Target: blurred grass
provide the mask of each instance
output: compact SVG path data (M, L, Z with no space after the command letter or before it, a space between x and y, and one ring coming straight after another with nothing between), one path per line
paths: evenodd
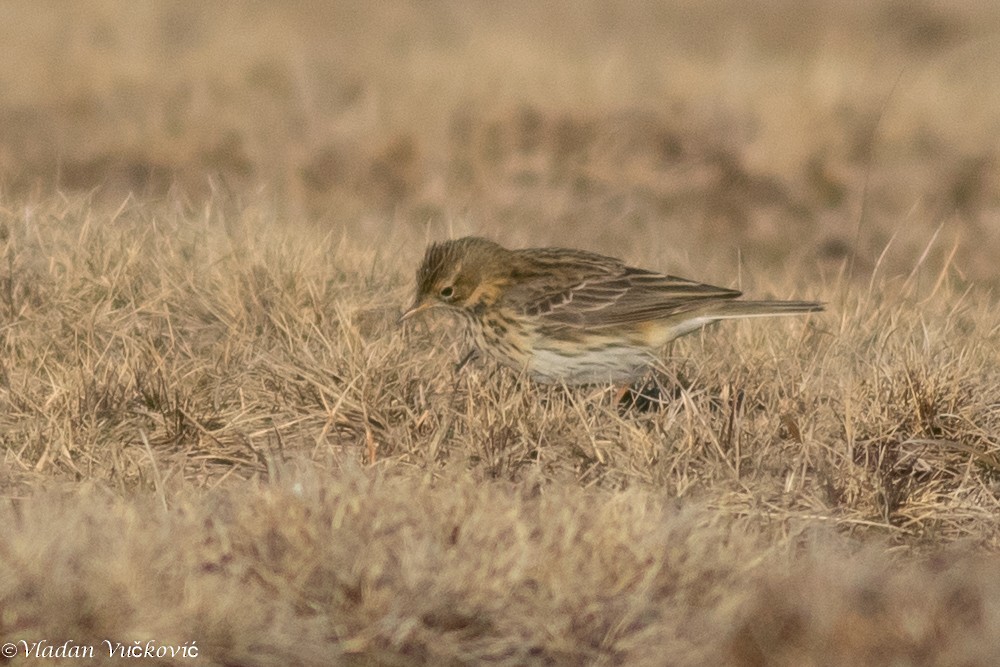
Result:
M969 277L989 281L995 274L981 249L995 247L997 101L990 63L1000 52L995 33L1000 17L990 3L746 3L629 3L609 9L597 3L508 3L502 10L485 3L384 4L362 8L346 3L97 3L83 5L4 3L0 164L0 184L16 197L52 188L161 197L176 190L200 200L220 188L243 193L266 189L295 217L306 216L347 228L370 215L391 216L400 228L433 229L436 236L458 215L521 242L587 242L623 254L632 244L618 238L674 239L695 234L683 252L707 245L779 263L796 247L784 242L791 227L809 261L855 259L867 275L891 238L895 244L885 260L894 272L904 272L938 225L946 227L939 248L955 245ZM677 244L657 241L652 256Z
M207 664L664 664L941 664L996 665L997 591L1000 345L996 312L998 184L997 7L978 2L527 3L95 2L7 2L0 5L0 490L0 639L200 643ZM533 385L486 361L454 373L463 345L447 319L396 324L426 240L482 233L510 245L567 244L621 256L637 264L770 296L825 299L830 312L807 320L728 324L678 342L664 354L664 406L621 413L602 387L566 391Z

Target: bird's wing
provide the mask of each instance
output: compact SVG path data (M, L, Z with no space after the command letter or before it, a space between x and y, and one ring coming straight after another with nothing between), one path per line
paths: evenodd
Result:
M615 266L605 265L595 270L568 274L561 282L552 276L524 282L511 293L512 300L525 315L538 317L547 324L574 327L595 328L620 325L661 319L696 309L711 300L732 299L741 295L739 291L709 285L673 276L665 275L619 264Z

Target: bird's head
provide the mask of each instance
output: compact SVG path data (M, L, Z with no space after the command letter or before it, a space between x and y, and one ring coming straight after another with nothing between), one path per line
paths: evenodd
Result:
M444 307L470 311L481 305L489 305L496 301L503 286L507 284L510 273L510 257L514 254L493 242L479 237L468 237L434 244L428 247L416 277L416 294L413 303L400 319L407 319L419 312L435 307Z

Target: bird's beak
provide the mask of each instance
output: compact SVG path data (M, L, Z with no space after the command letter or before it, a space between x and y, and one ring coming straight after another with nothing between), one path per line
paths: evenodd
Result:
M402 315L399 319L400 324L401 323L409 319L418 313L426 310L433 306L433 302L425 302L415 301Z

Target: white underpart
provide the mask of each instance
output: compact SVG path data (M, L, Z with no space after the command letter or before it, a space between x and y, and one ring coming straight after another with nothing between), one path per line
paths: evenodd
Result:
M630 382L641 376L656 359L654 351L676 338L697 331L706 325L719 320L792 314L784 313L764 312L760 313L715 314L678 322L673 327L664 328L657 340L647 341L651 344L647 347L625 343L611 344L574 355L566 355L551 349L535 346L527 370L535 381L546 383L584 384L608 382Z
M654 359L648 352L633 346L608 346L604 349L587 351L573 356L565 356L552 350L535 348L528 370L534 380L545 383L585 384L618 381L630 381L641 375L645 369Z
M656 348L672 340L693 332L711 323L727 319L744 319L760 317L766 317L802 315L798 312L791 311L787 312L770 312L750 313L716 314L679 322L674 326L665 330L661 340L655 343Z
M721 317L701 317L679 322L674 326L664 331L669 332L664 336L664 340L658 343L658 345L664 345L671 340L685 335L694 332L710 323L717 321Z

